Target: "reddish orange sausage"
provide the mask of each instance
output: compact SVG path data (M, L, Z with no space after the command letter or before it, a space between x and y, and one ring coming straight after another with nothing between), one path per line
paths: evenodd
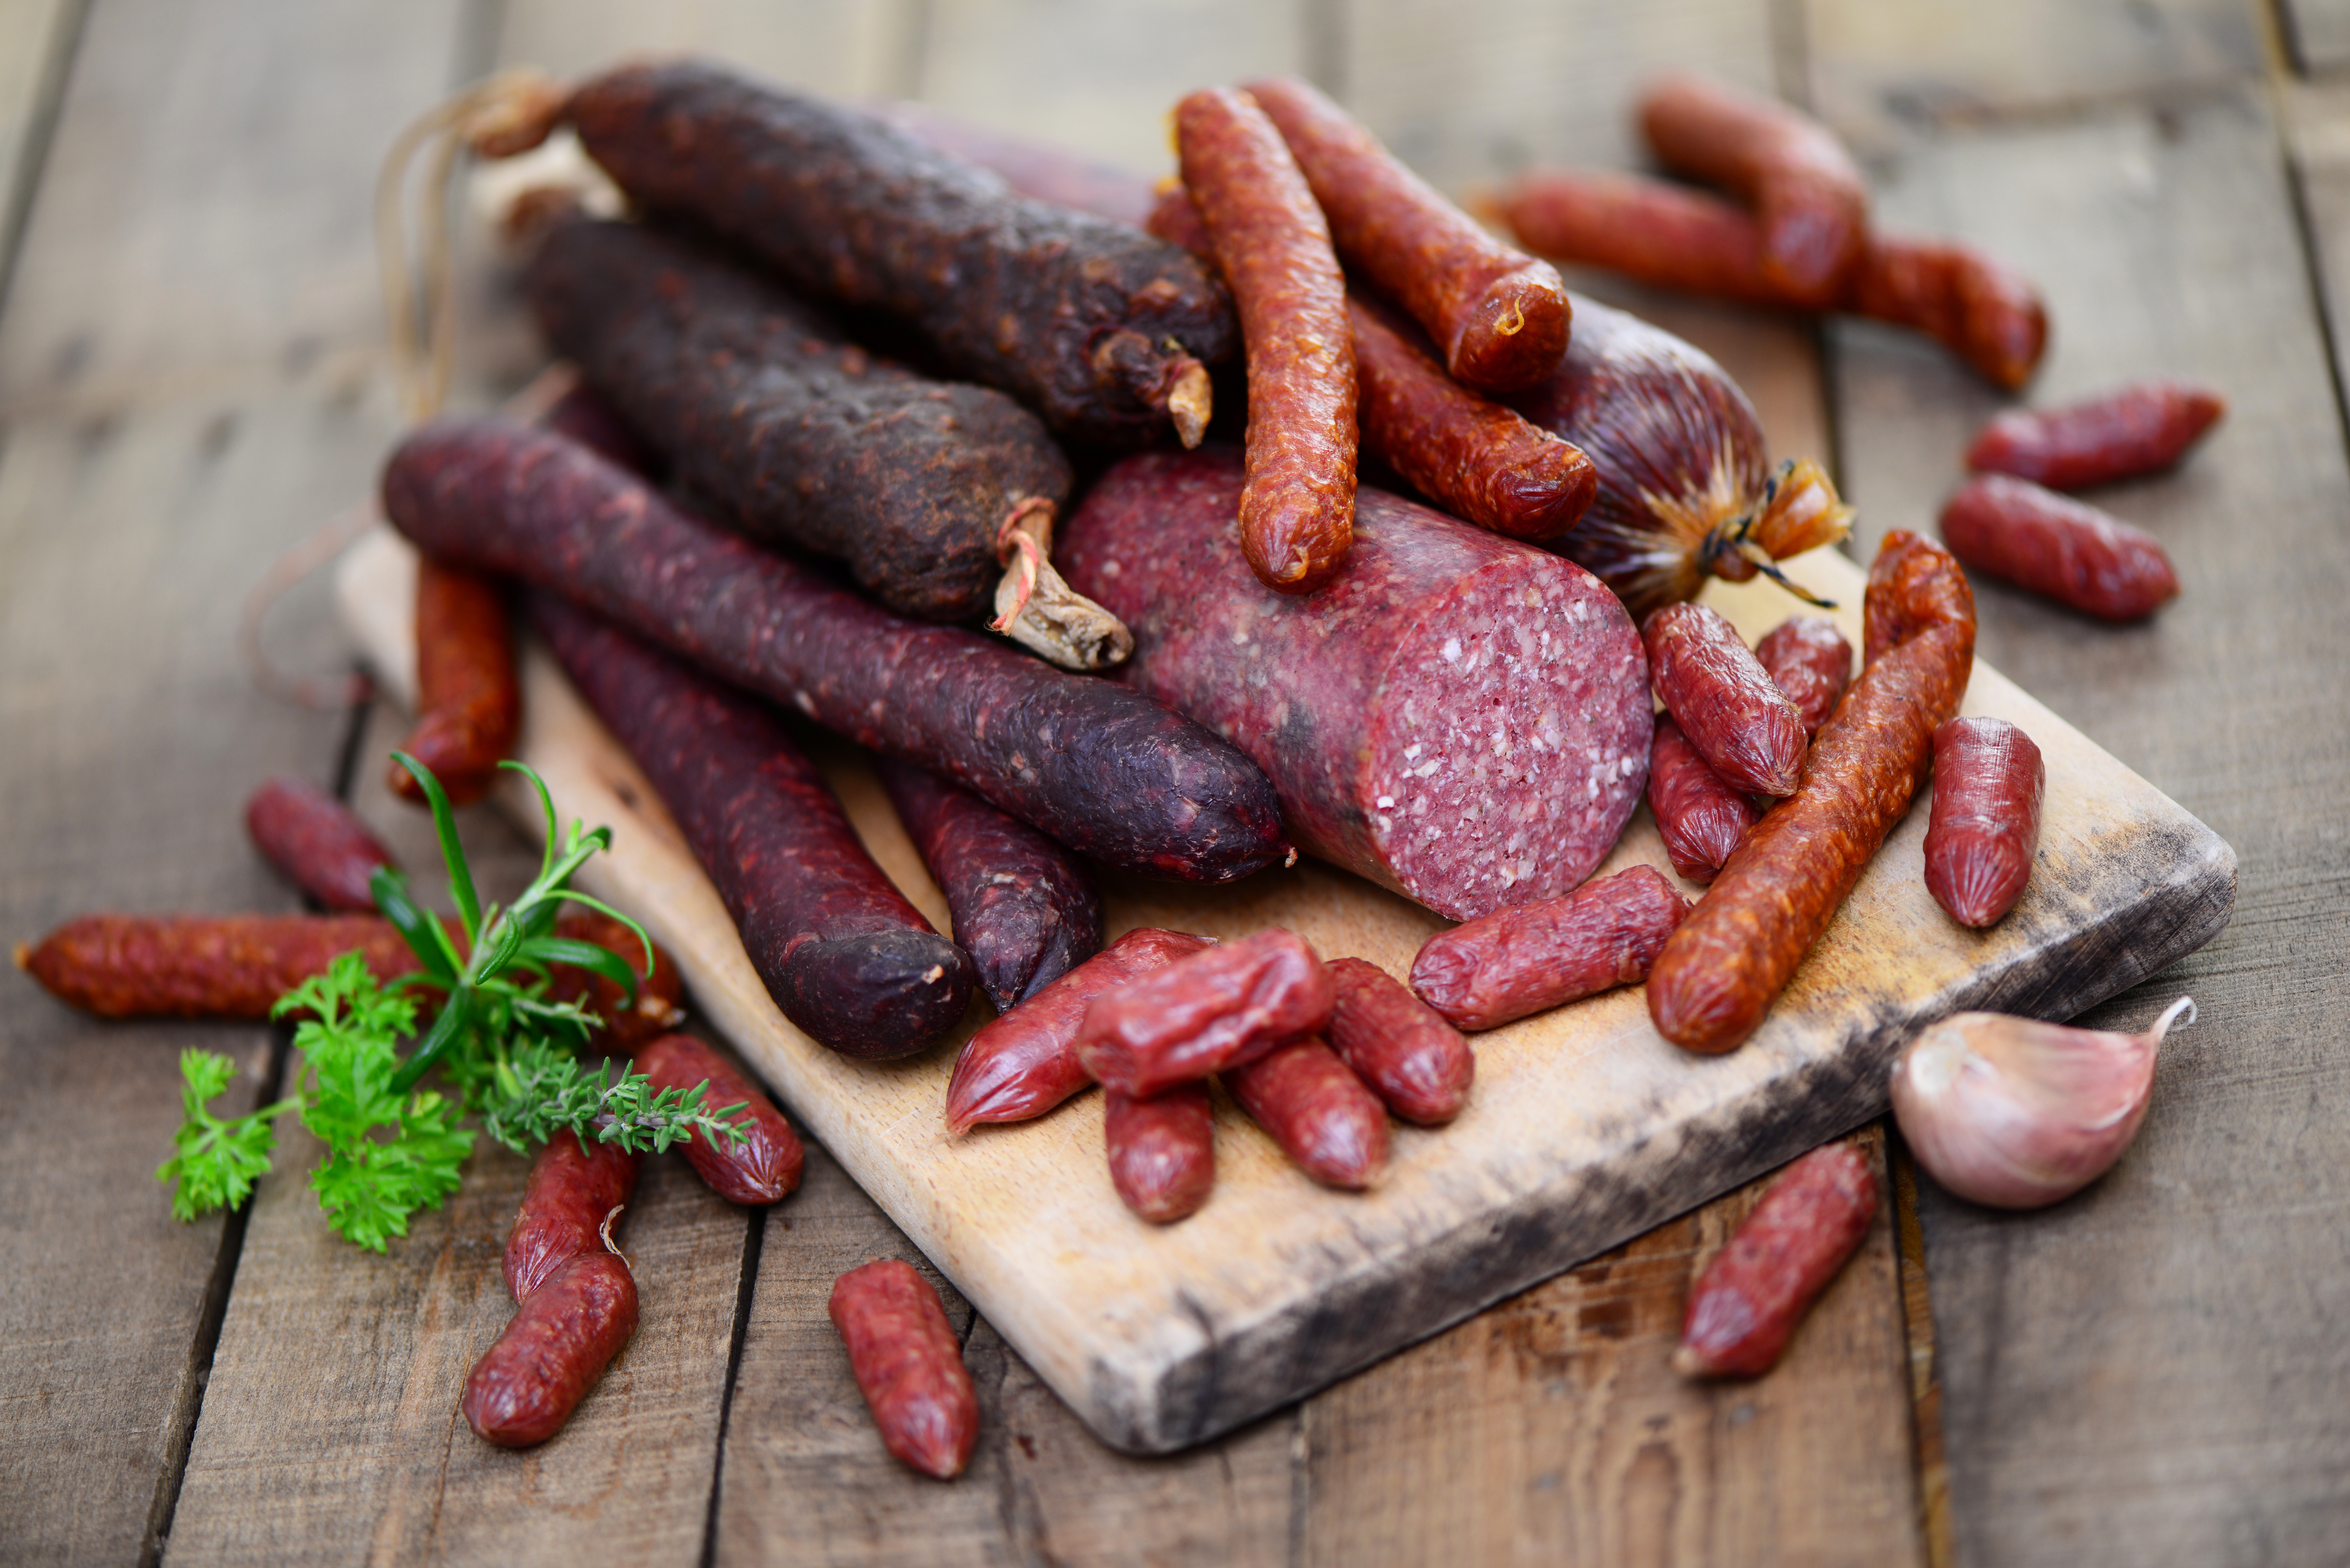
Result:
M1698 1279L1690 1298L1674 1367L1686 1376L1760 1375L1774 1366L1806 1310L1865 1240L1879 1201L1877 1182L1866 1161L1846 1143L1822 1147L1796 1161L1775 1181Z
M628 1204L639 1177L643 1157L610 1143L583 1142L568 1130L558 1130L534 1158L518 1214L504 1250L504 1272L511 1295L519 1304L562 1263L576 1256L602 1250L601 1229L617 1210Z
M576 1002L604 1023L590 1038L590 1048L623 1056L684 1022L682 977L673 956L654 943L652 968L647 971L645 948L624 924L598 911L574 906L566 909L556 921L556 935L601 945L621 958L637 978L636 996L632 1003L615 982L589 970L561 964L549 966L548 1000Z
M1310 1035L1281 1046L1223 1075L1223 1081L1240 1105L1310 1177L1326 1185L1351 1190L1368 1189L1384 1170L1389 1148L1385 1112L1379 1102L1323 1040Z
M1104 1094L1106 1154L1114 1186L1127 1208L1153 1224L1170 1224L1198 1210L1211 1193L1214 1173L1213 1115L1209 1090L1204 1082L1180 1085L1149 1099L1137 1099L1111 1089Z
M1690 906L1653 867L1638 866L1586 884L1563 898L1511 907L1435 935L1421 949L1411 970L1410 989L1459 1028L1479 1032L1646 977L1659 950Z
M1832 713L1849 680L1852 661L1852 648L1834 623L1822 617L1800 615L1789 618L1765 636L1754 649L1756 658L1773 682L1795 707L1807 736L1814 734Z
M772 1205L797 1188L806 1155L802 1144L768 1096L741 1076L711 1047L691 1036L670 1033L644 1047L634 1064L659 1089L690 1090L707 1082L704 1109L712 1113L742 1102L745 1107L730 1119L745 1137L718 1147L701 1136L678 1146L710 1187L732 1202L754 1206Z
M1207 88L1179 103L1174 122L1184 182L1197 205L1241 317L1248 378L1247 469L1238 517L1243 550L1260 581L1282 593L1305 594L1323 586L1343 565L1351 541L1357 457L1357 375L1341 275L1322 213L1274 126L1245 94Z
M962 1471L977 1440L980 1417L974 1387L962 1359L961 1347L935 1290L910 1264L893 1258L870 1262L839 1277L829 1297L829 1316L843 1341L858 1387L871 1411L889 1453L927 1475L947 1480Z
M1350 1070L1398 1116L1421 1125L1439 1125L1453 1120L1466 1103L1474 1074L1474 1056L1468 1044L1454 1027L1385 971L1360 959L1344 958L1329 962L1336 999L1326 1033L1327 1043Z
M1088 1006L1075 1047L1088 1074L1105 1085L1140 1098L1243 1064L1281 1044L1326 1026L1336 997L1328 970L1297 934L1276 927L1198 952L1099 997Z
M1866 178L1840 141L1825 127L1784 104L1742 91L1692 73L1675 73L1650 86L1638 107L1641 125L1650 145L1669 167L1731 190L1756 211L1761 227L1761 272L1793 300L1817 308L1834 303L1860 256L1869 222Z
M463 805L482 798L494 780L499 761L510 754L520 722L520 694L514 657L512 628L502 587L491 578L442 565L427 555L419 563L416 616L419 701L417 722L400 746L432 771L452 804ZM394 794L419 805L425 802L421 787L403 765L389 763L387 777Z
M1966 690L1976 633L1972 597L1956 558L1930 540L1898 529L1885 537L1866 591L1865 668L1812 746L1796 794L1764 815L1658 956L1646 994L1652 1021L1668 1040L1695 1052L1731 1050L1751 1035L1909 804L1926 765L1932 731L1953 716Z
M347 805L304 779L278 774L265 781L248 800L244 817L250 837L276 868L304 893L329 910L372 913L375 907L369 881L377 867L396 866L390 852Z
M2075 489L2158 472L2176 463L2225 412L2225 399L2211 388L2172 378L2157 378L2131 384L2087 401L2052 410L2008 410L1991 420L1968 450L1966 462L1974 470L2006 472L2057 490Z
M1568 340L1572 313L1562 281L1554 267L1498 241L1388 153L1371 134L1318 90L1292 78L1250 83L1248 92L1279 130L1328 223L1336 248L1354 267L1417 318L1440 348L1449 374L1462 385L1492 393L1534 387L1555 369Z
M1652 749L1647 796L1674 870L1692 882L1710 883L1760 816L1748 796L1723 781L1689 742L1669 715L1659 719Z
M16 949L16 962L60 1000L109 1018L164 1016L223 1020L265 1020L280 997L313 976L325 973L335 956L359 950L373 975L384 981L419 969L418 961L388 919L359 915L216 916L97 913L76 918L48 934L36 947Z
M1692 603L1678 603L1652 611L1641 627L1655 691L1694 749L1728 785L1776 798L1794 793L1807 740L1801 717L1736 632L1716 611Z
M2039 830L2045 774L2041 753L2024 732L2006 720L1980 717L1951 720L1933 733L1934 794L1924 847L1925 881L1939 905L1960 924L1985 928L2002 919L2020 897L2030 877Z
M2089 504L2005 474L1981 474L1967 483L1947 501L1939 519L1942 535L1951 552L1969 566L2090 615L2116 622L2142 618L2178 595L2176 570L2158 543L2147 534Z
M2011 392L2028 381L2044 352L2049 328L2045 307L2033 286L2012 269L1972 247L1952 243L1878 234L1872 235L1843 304L1855 314L1913 327L1942 343L1981 376Z
M560 1428L634 1333L639 1314L639 1292L623 1259L599 1249L579 1254L558 1264L522 1302L510 1324L469 1374L460 1407L469 1424L482 1439L505 1448L529 1447L546 1440Z

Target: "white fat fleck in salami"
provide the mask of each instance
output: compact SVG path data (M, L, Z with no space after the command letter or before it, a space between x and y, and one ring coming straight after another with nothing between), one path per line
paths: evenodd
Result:
M1603 584L1573 563L1369 488L1358 491L1355 542L1343 573L1315 594L1289 597L1263 587L1242 556L1235 525L1243 469L1235 451L1132 457L1106 473L1063 530L1055 559L1073 585L1124 619L1138 639L1125 678L1232 741L1271 776L1297 845L1459 919L1565 893L1582 882L1611 848L1644 790L1652 727L1646 656L1627 614Z

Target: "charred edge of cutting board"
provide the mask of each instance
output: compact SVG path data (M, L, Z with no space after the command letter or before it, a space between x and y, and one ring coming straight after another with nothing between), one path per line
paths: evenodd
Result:
M2106 917L1904 1010L1882 1005L1846 1030L1842 1049L1813 1059L1715 1124L1690 1124L1636 1146L1616 1169L1579 1170L1413 1253L1409 1269L1368 1270L1335 1281L1310 1304L1228 1334L1187 1294L1178 1300L1201 1334L1201 1347L1169 1364L1141 1367L1095 1361L1079 1413L1104 1441L1132 1453L1166 1453L1209 1439L1327 1385L1722 1194L1885 1112L1889 1064L1919 1028L1953 1012L1983 1007L2065 1019L2109 998L2199 948L2226 926L2235 899L2235 854L2202 823L2183 814L2170 821L2126 829L2085 883L2054 890L2069 898L2116 900Z

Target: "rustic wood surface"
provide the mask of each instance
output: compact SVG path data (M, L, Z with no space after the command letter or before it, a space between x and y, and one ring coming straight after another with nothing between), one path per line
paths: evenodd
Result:
M802 1194L752 1226L723 1205L672 1207L674 1258L708 1276L724 1334L672 1325L696 1377L723 1355L717 1405L660 1414L670 1452L613 1474L552 1447L526 1466L545 1532L509 1529L482 1469L394 1397L377 1432L297 1414L442 1375L383 1347L452 1342L484 1293L413 1241L398 1259L312 1253L291 1225L293 1167L226 1225L174 1226L149 1174L169 1147L177 1048L201 1043L268 1072L268 1031L94 1023L2 972L0 1157L16 1200L0 1226L0 1557L57 1563L215 1553L577 1561L582 1552L655 1562L1915 1562L1942 1537L1902 1521L1946 1517L1961 1563L2328 1563L2350 1535L2350 1434L2339 1417L2349 1271L2337 1189L2350 1147L2338 1039L2350 943L2349 750L2340 698L2350 498L2332 342L2350 317L2350 187L2329 74L2350 65L2350 29L2329 0L1671 1L1191 1L1103 8L998 0L631 5L532 0L13 0L0 5L0 193L21 217L0 331L0 941L23 940L81 908L292 908L234 827L244 791L275 768L335 781L361 736L352 714L304 712L254 692L233 656L236 603L274 556L364 491L393 431L364 211L374 161L398 125L439 93L501 60L580 69L627 47L703 47L829 92L906 95L1159 171L1166 101L1194 83L1296 69L1320 79L1437 181L1462 192L1538 160L1638 166L1621 109L1647 70L1688 62L1818 105L1863 148L1887 221L1960 234L2011 255L2050 291L2058 338L2034 401L2163 368L2218 380L2236 413L2182 473L2100 498L2164 537L2189 589L2152 628L2117 634L1986 589L1985 656L2229 839L2242 866L2235 925L2199 956L2093 1015L2136 1025L2177 988L2196 992L2205 1021L2169 1045L2147 1131L2116 1176L2043 1217L1989 1217L1918 1183L1912 1242L1877 1234L1765 1383L1689 1392L1662 1376L1688 1267L1742 1201L1727 1199L1222 1440L1166 1461L1112 1454L959 1302L987 1421L975 1473L952 1488L920 1482L878 1453L822 1317L831 1272L908 1243L818 1150ZM1866 534L1929 523L1966 434L2001 400L1897 333L1641 299L1748 382L1782 446L1832 451ZM272 616L267 643L286 666L332 672L342 656L315 582ZM509 332L461 384L478 401L527 370L527 344ZM303 1341L375 1291L401 1296L355 1344ZM498 1219L468 1197L419 1228L495 1239ZM339 1466L295 1451L334 1428L374 1444Z

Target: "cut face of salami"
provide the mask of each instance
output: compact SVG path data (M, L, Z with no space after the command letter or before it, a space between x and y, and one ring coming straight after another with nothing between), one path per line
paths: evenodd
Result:
M1575 564L1369 488L1359 491L1355 546L1342 572L1321 591L1291 597L1263 587L1243 556L1235 525L1243 471L1238 452L1206 447L1195 453L1138 455L1109 470L1064 530L1055 558L1073 585L1124 619L1138 639L1125 679L1227 738L1272 777L1290 831L1301 847L1459 919L1567 892L1585 878L1614 844L1645 786L1652 725L1641 641L1617 598Z

